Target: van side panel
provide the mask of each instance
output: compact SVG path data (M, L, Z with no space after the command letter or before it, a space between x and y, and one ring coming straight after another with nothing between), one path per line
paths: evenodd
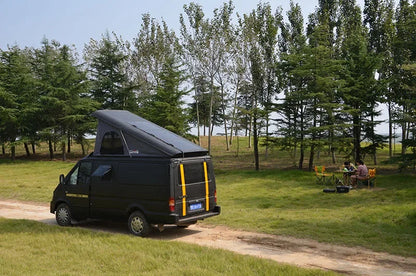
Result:
M202 219L220 214L220 206L216 206L216 184L211 160L209 156L180 158L158 158L148 157L144 158L90 156L81 161L92 164L90 177L85 178L86 189L83 193L83 198L89 199L86 204L82 214L78 214L81 219L82 217L123 220L127 219L132 211L139 210L144 214L148 222L152 224L171 224L186 225ZM58 185L51 203L51 212L55 211L57 200L67 201L69 196L64 193L62 185ZM68 204L73 208L72 204Z
M100 179L93 179L91 186L91 216L96 218L105 217L120 217L124 218L128 215L128 211L133 208L141 210L147 217L151 218L155 216L157 217L158 213L166 213L169 209L168 205L170 190L170 170L169 163L165 160L133 160L126 159L111 163L112 171L111 181ZM99 166L102 162L98 161L96 166ZM150 218L148 222L153 222Z

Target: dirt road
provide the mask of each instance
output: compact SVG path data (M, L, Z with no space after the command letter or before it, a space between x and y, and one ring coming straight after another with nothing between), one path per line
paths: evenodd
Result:
M224 249L243 254L250 255L308 268L320 268L350 275L416 275L416 258L408 258L382 253L373 252L362 248L351 248L321 243L311 240L302 239L232 230L222 226L211 227L203 225L193 225L186 229L169 226L162 232L156 230L151 233L150 238L165 240L173 240ZM15 219L27 219L39 221L49 224L56 225L54 215L49 212L49 207L45 205L5 200L0 200L0 217ZM79 223L77 226L95 230L122 233L128 233L126 224L112 224L95 221Z

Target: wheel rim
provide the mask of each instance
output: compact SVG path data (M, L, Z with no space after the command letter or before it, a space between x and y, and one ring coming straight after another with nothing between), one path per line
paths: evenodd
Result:
M66 223L68 221L69 215L69 211L65 208L60 208L58 211L57 216L60 222L61 221L62 223Z
M142 219L139 217L133 217L131 221L131 228L134 233L138 234L142 232L144 227Z

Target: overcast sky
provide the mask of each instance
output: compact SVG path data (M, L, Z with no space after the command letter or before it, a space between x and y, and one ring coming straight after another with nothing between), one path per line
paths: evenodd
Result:
M202 0L196 1L174 0L120 0L114 1L104 0L0 0L0 49L6 50L8 45L17 45L24 49L25 46L39 48L44 37L50 40L56 40L63 44L75 45L78 51L82 51L83 47L92 38L99 40L106 31L113 32L129 41L137 35L140 27L142 14L148 13L157 20L164 19L170 28L175 30L179 29L179 16L183 11L183 5L192 2L199 3L204 9L206 16L211 17L214 9L221 6L224 0ZM234 0L235 11L241 14L248 13L255 9L259 1L243 0ZM307 16L315 10L318 0L295 1L300 4L306 22ZM280 0L278 1L262 1L270 3L274 10L278 7L282 7L284 15L288 11L290 0ZM365 0L357 0L361 5Z

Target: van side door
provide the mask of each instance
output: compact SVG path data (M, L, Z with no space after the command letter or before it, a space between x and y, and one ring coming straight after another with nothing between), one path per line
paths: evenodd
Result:
M73 217L77 219L87 218L89 215L89 193L90 179L92 167L92 163L89 161L80 161L67 176L65 180L64 187L66 198L70 208Z
M94 164L94 170L92 174L90 196L90 210L91 218L109 218L118 216L117 207L120 201L118 187L115 182L116 170L116 163L110 161L106 162L105 161L101 161Z

